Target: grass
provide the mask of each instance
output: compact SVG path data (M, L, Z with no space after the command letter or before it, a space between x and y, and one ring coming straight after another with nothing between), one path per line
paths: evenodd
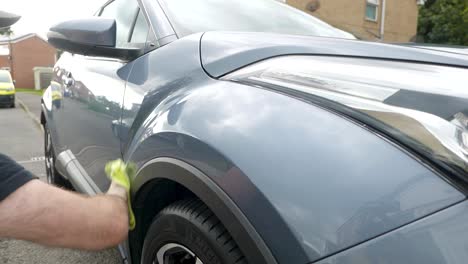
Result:
M16 92L21 92L35 94L40 95L42 96L45 90L45 89L38 90L25 88L16 88Z

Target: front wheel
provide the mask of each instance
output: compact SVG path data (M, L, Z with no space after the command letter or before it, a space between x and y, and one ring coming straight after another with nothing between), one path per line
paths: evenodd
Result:
M236 243L223 225L208 207L204 203L197 199L190 199L177 202L169 206L157 215L147 232L143 247L142 259L141 264L246 264L247 262Z

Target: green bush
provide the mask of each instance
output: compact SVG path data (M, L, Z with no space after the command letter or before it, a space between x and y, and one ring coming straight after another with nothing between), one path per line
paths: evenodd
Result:
M462 45L468 45L468 0L427 0L424 6L421 7L418 22L418 35L423 38L424 42L441 44Z

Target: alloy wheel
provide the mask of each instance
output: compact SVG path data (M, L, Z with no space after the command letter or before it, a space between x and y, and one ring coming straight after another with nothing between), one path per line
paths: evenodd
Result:
M179 244L174 243L170 243L161 247L156 254L156 258L153 262L153 264L204 264L192 251L185 247Z

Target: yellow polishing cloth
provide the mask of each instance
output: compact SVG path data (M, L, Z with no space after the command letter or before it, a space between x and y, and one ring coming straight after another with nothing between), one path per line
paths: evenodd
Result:
M132 230L135 228L136 222L134 214L132 209L130 197L130 179L136 172L136 167L132 164L125 164L122 160L118 159L120 160L111 161L107 163L105 167L105 171L107 175L112 181L121 186L124 187L127 192L127 196L129 216L129 229Z

